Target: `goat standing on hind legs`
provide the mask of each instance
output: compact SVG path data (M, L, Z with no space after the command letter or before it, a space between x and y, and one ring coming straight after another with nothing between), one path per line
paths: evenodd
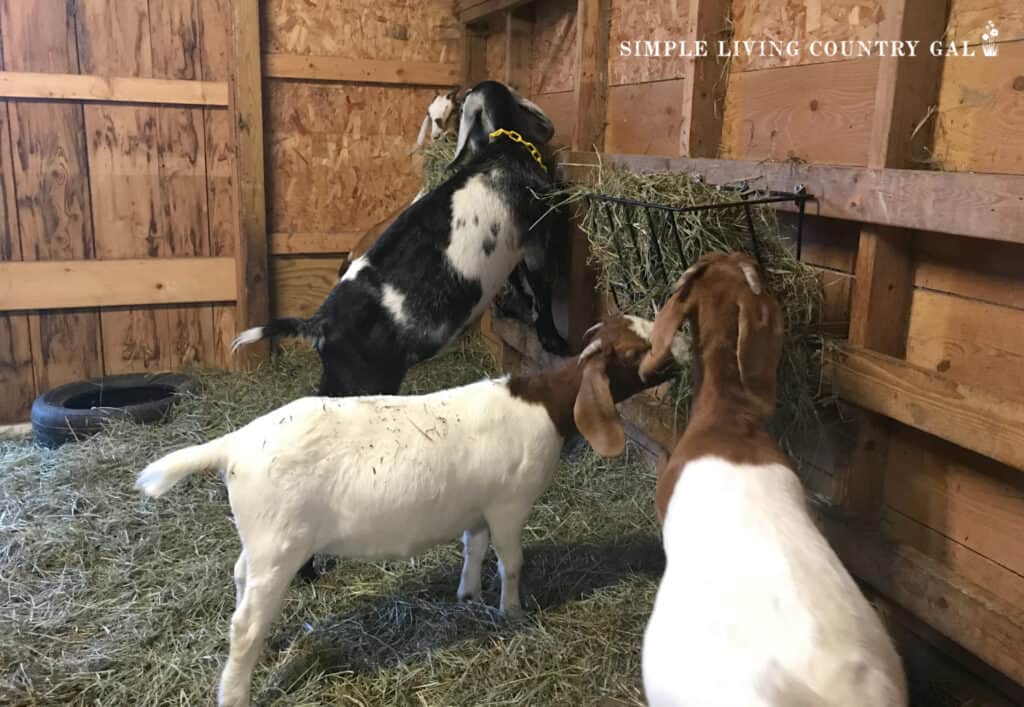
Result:
M659 467L656 497L667 563L644 639L642 675L650 707L903 707L907 704L906 685L900 659L881 622L814 523L806 507L803 487L765 425L775 410L777 369L783 341L783 320L779 304L763 289L754 261L744 254L706 255L685 272L655 322L651 349L641 366L641 376L656 372L670 359L668 345L683 321L688 321L700 384L687 426L671 457Z
M219 699L221 706L248 705L252 672L271 624L277 617L293 574L315 551L371 560L408 557L463 534L464 562L457 598L480 599L482 560L492 540L498 558L501 581L500 611L508 617L520 613L519 578L523 559L521 533L533 505L553 479L565 439L577 430L603 455L619 455L626 441L614 403L662 380L658 375L641 380L638 369L650 345L651 322L618 316L593 329L583 354L558 367L524 376L488 380L427 395L299 399L211 442L171 453L143 469L135 485L148 496L159 496L196 471L221 471L243 548L235 567L237 608L232 618L230 654L221 677ZM680 361L685 355L686 342L677 336L672 347Z

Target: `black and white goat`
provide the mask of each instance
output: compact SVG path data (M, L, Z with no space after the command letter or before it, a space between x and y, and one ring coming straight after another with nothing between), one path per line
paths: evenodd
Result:
M555 133L552 123L539 107L503 84L487 80L472 89L464 100L452 177L405 209L365 254L351 263L321 306L310 319L282 318L241 333L234 341L233 348L274 336L304 337L313 341L321 358L322 374L318 394L333 396L396 393L409 367L436 354L480 316L519 264L524 262L536 309L535 327L546 350L565 354L567 347L552 320L550 287L542 276L549 228L546 205L535 196L551 187L552 177L544 146ZM539 149L538 158L525 146L505 136L490 137L499 128L516 132Z

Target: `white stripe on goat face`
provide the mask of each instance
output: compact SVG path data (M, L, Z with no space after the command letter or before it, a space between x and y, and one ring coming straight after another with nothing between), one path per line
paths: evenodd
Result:
M452 196L452 222L450 226L450 242L446 252L451 268L469 280L479 280L483 294L482 303L487 303L495 296L523 255L520 245L520 237L507 204L493 187L486 174L477 174Z

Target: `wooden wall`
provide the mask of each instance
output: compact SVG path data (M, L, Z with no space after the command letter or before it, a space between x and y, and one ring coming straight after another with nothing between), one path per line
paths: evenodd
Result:
M764 159L788 162L796 172L802 164L1024 175L1024 7L1016 0L730 0L610 0L606 102L602 152L612 154L725 158L711 167L747 177ZM1024 673L997 636L1007 625L1021 639L1018 608L1024 596L1024 555L1017 537L1024 528L1024 475L1017 469L917 429L926 413L913 409L906 417L915 427L843 405L856 418L815 433L803 453L807 486L842 516L854 491L869 499L870 512L834 537L850 566L909 608L915 619L964 644L1019 681ZM961 384L1024 401L1024 242L1019 221L1009 219L993 240L808 215L804 231L803 260L820 272L825 292L823 329L933 374L936 385ZM693 64L681 59L621 57L617 45L623 39L680 39L713 31L705 16L690 18L695 7L706 13L724 8L732 13L720 36L803 41L905 39L920 33L969 44L978 56L899 64L878 58L742 57L705 69L725 91L706 135L720 135L716 149L696 149L687 121L700 88ZM574 92L580 79L577 1L501 3L533 22L529 64L530 96L552 114L562 144L570 144L581 117ZM881 551L856 539L869 528L879 530L892 547L913 549L933 565L898 576L900 549ZM1003 601L988 623L965 602L915 598L940 586L957 586L957 596L990 597ZM540 355L536 346L512 329L504 331L504 360L518 366ZM500 73L505 58L494 18L487 44L487 69ZM987 21L999 27L999 57L984 57L979 43ZM657 421L642 400L626 413L657 439ZM993 197L985 192L955 193L982 219ZM919 626L914 632L939 645L938 632ZM784 228L795 234L795 217L781 213ZM633 166L658 169L656 161L633 159ZM858 195L838 210L856 212ZM991 676L958 652L957 659ZM851 184L829 183L844 194Z
M340 260L364 232L413 198L420 185L421 158L411 154L426 108L435 95L461 80L463 43L451 0L428 0L424 2L337 0L314 4L292 0L264 2L264 51L270 56L320 60L324 68L310 70L298 78L278 78L270 70L265 81L268 197L273 311L278 316L307 316L319 305L335 281ZM330 69L334 66L343 66L341 73Z
M0 68L10 77L0 104L0 262L4 279L29 283L0 302L0 350L0 423L26 420L33 397L48 388L79 378L123 372L176 369L192 364L227 365L227 345L234 333L234 254L233 147L227 98L230 10L227 0L199 3L188 0L83 0L73 4L62 0L0 1ZM147 269L135 288L150 287L153 292L142 296L120 292L123 285L101 261L193 258L207 256L197 273L208 267L231 280L227 294L204 296L168 295L191 280L188 260ZM61 309L33 309L23 301L37 295L49 306L58 301ZM87 306L87 303L131 302L133 306ZM90 100L48 100L82 96ZM170 80L132 82L125 78Z

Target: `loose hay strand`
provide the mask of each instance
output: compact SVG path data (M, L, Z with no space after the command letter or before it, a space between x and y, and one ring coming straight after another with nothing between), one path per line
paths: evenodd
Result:
M623 205L587 197L594 194L677 208L734 202L739 198L734 191L717 189L681 173L637 173L624 168L600 164L591 180L570 185L552 195L552 201L562 206L576 205L582 229L589 235L592 262L597 265L599 289L610 295L625 313L651 318L670 293L672 284L702 253L739 250L759 256L767 289L778 298L784 309L786 335L779 372L779 401L773 427L784 447L790 450L798 434L816 419L823 341L817 330L823 293L815 272L798 260L782 236L775 210L762 205L749 206L758 242L755 249L742 206L681 213ZM672 391L678 414L685 416L695 391L690 371L685 369Z
M247 373L199 372L199 389L177 405L166 423L147 427L118 421L95 437L51 451L13 442L0 444L0 704L10 707L49 705L208 705L227 652L228 625L234 606L232 567L240 547L223 485L215 474L197 474L160 500L143 499L132 488L137 472L163 453L217 436L314 389L319 366L315 355L302 347ZM485 564L485 606L454 601L461 564L459 543L446 543L410 561L378 563L343 561L314 585L292 584L254 678L255 703L286 705L491 705L640 704L640 637L663 564L652 500L653 471L632 448L624 460L605 461L582 449L565 460L550 490L538 501L525 533L524 604L530 614L524 624L508 625L496 614L498 580L493 553ZM474 381L495 372L480 338L468 336L448 352L411 370L403 391L419 393Z

